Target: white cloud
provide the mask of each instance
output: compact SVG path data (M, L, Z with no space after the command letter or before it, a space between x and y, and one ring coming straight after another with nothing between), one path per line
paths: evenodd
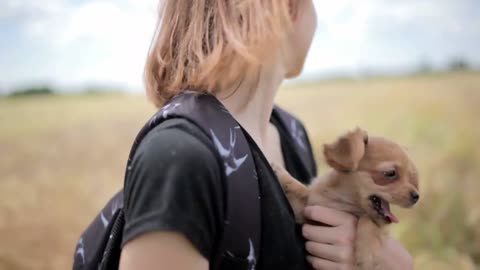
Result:
M372 9L372 1L365 0L363 1L339 0L334 1L322 0L317 0L315 3L316 8L320 25L326 27L328 34L337 39L345 41L359 41L364 39L368 24L368 19Z
M16 26L15 31L23 35L25 44L11 44L8 53L12 64L18 63L16 69L11 65L0 67L3 74L10 74L0 80L15 82L42 79L62 84L83 84L93 82L126 84L140 89L145 56L154 30L158 0L86 0L82 1L60 0L0 0L0 22L4 21ZM480 9L474 0L404 0L400 1L384 0L314 0L319 20L319 29L306 64L306 74L311 75L323 72L348 71L354 73L369 67L400 67L410 65L424 55L435 62L443 61L454 53L461 53L480 62L480 55L475 47L480 41ZM19 57L32 57L38 59L26 60ZM471 11L476 4L478 12ZM10 56L17 54L18 59Z
M0 12L0 19L14 18L18 18L23 17L24 20L33 16L39 16L46 15L58 12L64 7L66 1L60 0L46 0L42 1L22 0L3 0L1 5Z
M480 13L480 5L475 4L475 0L458 0L454 2L449 0L406 0L402 1L380 0L364 0L360 1L346 0L314 0L319 19L319 29L306 65L306 72L312 74L318 72L333 72L341 70L354 73L366 68L383 68L398 69L407 68L417 64L423 56L435 63L444 63L455 53L462 54L466 57L475 60L479 60L472 52L470 43L480 40L480 16L468 16L469 10L476 8Z
M41 5L36 1L23 1L10 6L10 15L14 14L16 10L21 10L38 15L27 17L23 15L23 23L28 40L34 44L40 44L52 51L55 57L46 66L52 69L50 81L54 81L61 84L84 83L115 83L140 88L142 84L142 75L145 56L149 46L156 22L157 0L139 1L128 0L120 1L111 0L107 1L97 0L85 1L75 5L67 1L51 0ZM88 58L88 62L83 58Z
M120 5L118 1L104 1L100 0L86 1L76 5L70 4L66 1L54 0L49 0L49 3L44 5L37 5L35 1L24 1L22 2L30 2L30 6L22 8L42 15L32 18L27 21L27 29L29 34L35 39L41 38L55 42L55 45L67 45L80 39L89 38L93 38L100 41L115 40L121 39L125 42L125 37L132 38L143 36L143 32L148 31L152 31L156 19L155 8L156 0L133 2L135 1L122 1ZM143 6L138 4L143 2Z

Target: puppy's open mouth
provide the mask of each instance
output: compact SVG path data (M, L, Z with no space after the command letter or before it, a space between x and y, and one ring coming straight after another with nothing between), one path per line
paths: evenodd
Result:
M369 197L369 198L372 204L372 208L377 212L379 216L383 218L388 224L393 223L398 223L399 221L395 215L390 211L390 207L389 203L380 197L376 195L373 195Z

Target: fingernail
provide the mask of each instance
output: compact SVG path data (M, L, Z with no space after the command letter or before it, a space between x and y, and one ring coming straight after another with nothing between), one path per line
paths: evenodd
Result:
M312 249L312 242L308 241L305 243L305 248L307 252L311 254L312 252L311 253Z
M311 264L313 260L312 256L308 256L308 254L306 257L307 261Z
M308 238L309 232L308 230L310 230L306 227L309 225L304 225L302 229L302 233L305 238Z

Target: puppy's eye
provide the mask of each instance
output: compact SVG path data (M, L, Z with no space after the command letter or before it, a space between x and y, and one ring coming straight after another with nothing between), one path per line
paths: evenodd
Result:
M389 171L384 171L383 173L385 178L390 179L388 180L393 180L397 179L398 175L396 171L397 170L387 170Z

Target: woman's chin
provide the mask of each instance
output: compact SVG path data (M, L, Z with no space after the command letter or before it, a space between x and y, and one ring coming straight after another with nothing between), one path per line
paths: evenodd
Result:
M303 66L301 66L301 67L290 71L286 74L285 79L292 79L296 78L301 74L303 70Z

